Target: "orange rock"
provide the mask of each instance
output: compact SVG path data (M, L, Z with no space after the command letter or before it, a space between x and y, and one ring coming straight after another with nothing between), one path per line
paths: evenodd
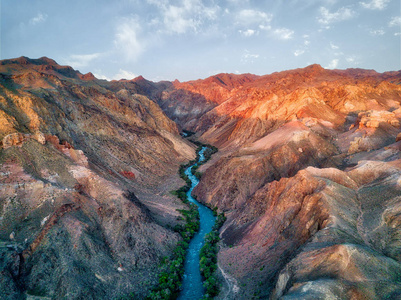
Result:
M8 135L4 137L2 142L3 144L3 148L5 149L9 148L13 146L21 146L23 142L27 139L27 136L21 133L17 132L18 133L13 133Z

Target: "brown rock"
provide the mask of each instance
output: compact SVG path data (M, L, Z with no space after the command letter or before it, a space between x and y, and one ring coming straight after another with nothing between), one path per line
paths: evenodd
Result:
M3 148L5 149L9 148L13 146L21 146L23 142L27 139L27 136L21 133L14 133L7 135L3 138L2 142L3 144Z

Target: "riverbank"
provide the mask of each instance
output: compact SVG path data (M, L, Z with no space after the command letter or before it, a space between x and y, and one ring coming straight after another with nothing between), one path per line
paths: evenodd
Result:
M181 235L183 241L179 242L173 251L173 255L169 258L164 258L160 267L162 270L159 277L159 283L151 292L147 299L185 299L199 299L203 298L210 299L211 295L207 294L205 296L205 291L210 291L210 288L205 289L203 285L210 286L210 274L201 274L199 263L200 259L199 255L205 243L205 235L213 231L216 236L216 210L213 211L199 202L191 195L192 191L199 182L201 175L197 170L199 166L208 161L213 154L217 152L217 148L207 145L196 143L198 146L196 160L190 162L180 167L179 172L180 176L187 184L172 193L189 206L189 209L179 210L184 220L184 224L177 225L172 229ZM214 256L209 261L216 261L217 251L207 254ZM212 286L215 291L219 290L216 280ZM215 269L212 265L211 273L214 273ZM215 248L215 242L211 244ZM217 237L218 233L219 225L217 229ZM221 215L219 218L221 224Z

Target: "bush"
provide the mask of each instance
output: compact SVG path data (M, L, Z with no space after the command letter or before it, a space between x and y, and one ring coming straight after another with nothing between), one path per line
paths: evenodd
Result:
M204 279L204 286L206 290L206 294L203 299L210 299L219 294L220 287L218 281L215 276L215 272L217 268L217 257L218 249L217 245L220 240L219 231L226 219L223 212L217 215L217 217L215 223L211 232L206 235L205 240L205 244L202 248L200 252L200 268L201 274ZM217 214L217 209L215 208L212 210Z

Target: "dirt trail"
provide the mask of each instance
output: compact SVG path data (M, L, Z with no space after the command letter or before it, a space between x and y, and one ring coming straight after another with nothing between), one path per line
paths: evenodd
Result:
M236 294L238 294L239 290L240 290L236 279L224 272L224 270L218 264L218 268L225 280L227 284L227 291L222 290L222 293L224 293L224 295L219 295L223 298L220 299L236 299Z

